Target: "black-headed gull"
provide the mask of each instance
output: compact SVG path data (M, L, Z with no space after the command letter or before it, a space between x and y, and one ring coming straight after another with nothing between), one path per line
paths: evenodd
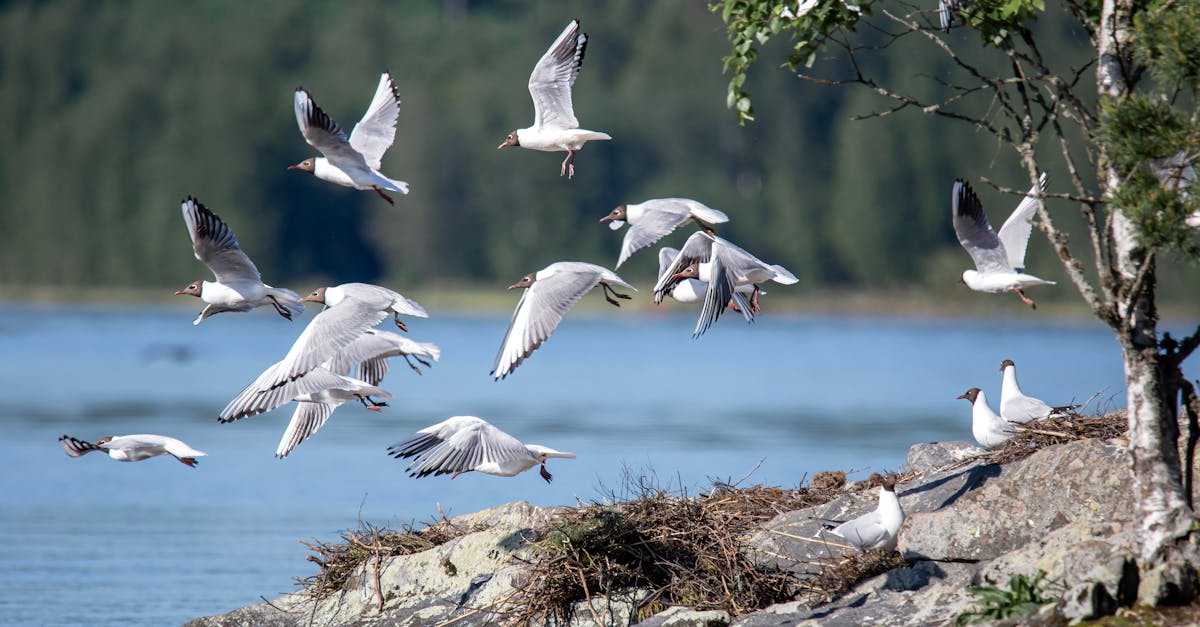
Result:
M372 385L378 385L388 371L388 358L399 356L404 358L411 370L421 375L421 369L413 363L414 358L418 363L431 368L430 360L437 362L440 358L440 349L436 344L417 342L394 332L372 329L368 329L357 339L341 351L337 353L331 362L330 369L336 372L347 374L354 368L356 377Z
M985 448L992 449L999 447L1015 434L1014 428L1015 424L1003 418L991 409L987 401L985 393L981 389L972 387L957 398L968 400L972 405L972 433L978 443Z
M682 303L693 303L702 301L705 297L708 286L706 282L690 278L683 278L677 282L665 293L675 300ZM659 251L659 267L657 276L662 277L671 266L679 254L679 250L671 247L662 247ZM754 285L747 284L737 286L734 291L745 297L752 296ZM765 291L760 291L760 295L766 295Z
M283 317L289 320L304 309L299 296L293 291L264 284L256 266L240 248L232 229L215 214L192 196L182 202L182 212L191 239L195 257L206 265L215 276L216 282L197 280L174 294L200 297L207 305L192 323L197 326L207 317L226 311L246 312L258 306L271 305Z
M693 279L706 283L703 306L692 337L699 337L716 321L730 303L749 321L760 311L758 304L759 284L769 280L784 284L794 284L799 280L783 266L768 264L728 241L703 231L698 231L689 237L674 260L662 271L654 288L654 301L660 304L663 297L671 293L682 280ZM749 286L751 295L748 304L738 287Z
M825 529L842 538L853 547L863 552L879 549L891 550L896 547L899 531L905 519L905 515L895 492L895 477L890 476L884 478L880 486L878 502L876 509L851 520L836 525L824 525Z
M572 20L539 61L530 75L528 86L535 108L535 118L532 127L511 131L498 149L513 146L542 151L566 151L568 155L562 163L560 175L574 176L574 155L589 140L610 140L610 136L604 133L581 129L573 111L571 89L580 71L588 39L586 34L580 32L580 21Z
M390 74L385 72L381 76L375 95L363 118L356 124L349 137L334 120L319 108L307 90L299 88L295 91L294 106L298 127L307 142L324 156L308 158L288 168L310 172L320 179L361 190L373 189L391 205L395 202L382 190L388 190L407 195L409 188L407 182L390 179L380 172L382 156L393 143L400 102L394 82Z
M711 233L711 225L728 222L728 216L697 201L684 198L665 198L648 200L641 203L620 205L598 221L609 222L611 230L617 230L627 221L630 227L625 235L616 268L618 268L635 252L656 242L690 220Z
M302 300L326 305L302 332L283 359L269 367L249 385L220 413L219 420L225 422L271 409L290 401L298 394L319 391L315 389L296 389L295 385L317 369L324 369L337 354L390 314L394 315L397 326L405 328L398 318L400 314L427 317L425 310L417 303L392 290L371 284L349 283L320 288Z
M178 439L160 435L148 434L135 434L120 436L106 436L92 443L64 435L59 438L59 442L67 454L72 457L78 457L94 451L106 452L113 460L125 462L135 462L163 455L170 455L182 463L193 468L198 464L196 457L206 456L205 452L194 449Z
M553 478L544 465L549 458L561 458L574 459L577 455L534 444L527 445L482 419L474 416L454 416L444 421L421 430L412 438L395 444L388 448L388 453L397 459L416 457L407 469L412 477L452 474L452 479L463 473L473 471L500 476L511 477L536 466L540 466L539 473L548 484Z
M1034 195L1045 186L1047 176L1043 172L1038 183L1019 204L1002 226L998 234L993 231L980 202L968 183L958 178L952 187L952 221L958 240L974 261L976 269L962 272L961 281L973 290L992 293L1013 291L1030 307L1036 309L1036 304L1023 293L1022 289L1036 285L1053 285L1053 282L1024 273L1024 259L1032 227L1031 221L1038 203Z
M566 312L588 292L598 285L603 289L607 302L619 307L619 302L613 298L630 299L628 295L617 293L612 286L621 286L636 291L634 287L628 284L612 271L597 265L581 262L556 262L539 271L527 275L507 289L527 288L518 304L494 362L491 373L497 380L505 378L551 335Z
M1014 360L1006 359L1002 361L1000 369L1003 374L1002 388L1000 406L1000 415L1006 420L1017 423L1026 423L1031 421L1045 418L1053 414L1064 412L1076 408L1072 405L1056 407L1050 406L1042 400L1023 394L1018 383Z

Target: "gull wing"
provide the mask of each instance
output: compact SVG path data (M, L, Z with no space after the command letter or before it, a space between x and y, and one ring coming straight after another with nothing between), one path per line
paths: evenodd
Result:
M68 455L72 457L79 457L88 453L98 451L105 451L105 449L90 442L83 441L67 435L63 435L58 440L64 451Z
M664 247L659 249L659 265L658 276L661 277L672 264L677 256L679 255L679 250L671 247Z
M736 299L743 314L748 320L752 320L752 314L748 305L735 290L735 280L728 268L723 263L720 255L714 253L713 259L711 263L712 279L708 284L700 315L693 333L693 338L698 338L717 320L727 307L731 299Z
M294 107L298 126L307 143L315 148L333 165L344 171L369 168L364 158L351 144L342 128L317 105L307 90L298 87L294 97Z
M990 225L979 200L968 183L957 178L952 189L952 221L959 242L972 258L978 271L982 273L1009 272L1013 270L1010 264L1003 244Z
M356 125L349 136L349 145L361 155L368 167L374 170L380 170L382 156L393 143L399 111L400 100L392 76L385 72L381 76L375 95L363 118Z
M219 422L227 422L267 412L291 401L300 395L316 393L333 388L345 387L345 379L324 367L318 367L299 375L285 379L279 376L285 364L281 361L268 368L258 379L246 387L223 409L218 418Z
M342 402L317 403L311 402L299 402L285 431L279 443L275 456L282 459L288 455L294 448L317 432L325 423L336 409L341 406Z
M389 454L398 459L416 457L408 468L411 476L420 477L470 471L488 462L498 463L530 457L530 453L523 443L482 419L470 416L456 416L420 431L412 438L389 447Z
M721 212L712 209L696 201L680 198L651 199L640 204L644 212L635 225L632 221L625 235L617 266L618 268L635 252L655 243L689 220L694 214L707 223L719 223L728 221L728 217Z
M587 42L587 34L580 34L580 21L572 20L535 66L530 76L528 86L535 109L534 127L540 129L577 129L579 125L573 111L571 89L580 71Z
M549 266L537 274L548 273L543 277L539 276L525 292L518 304L494 362L491 374L497 379L504 379L550 336L561 321L564 314L589 291L595 287L604 276L603 268L579 262L560 262Z
M844 523L831 530L832 533L844 539L853 546L861 551L865 551L881 542L888 536L884 527L881 514L875 510L859 517Z
M261 283L260 273L249 258L240 248L232 229L215 214L193 197L188 197L181 205L183 215L192 243L195 257L209 267L218 282L228 285L247 281Z
M1032 196L1040 191L1044 191L1047 179L1046 173L1042 173L1039 178L1038 184L1030 189L1029 194L1023 199L1001 227L998 233L998 237L1006 251L1008 260L1012 268L1017 271L1024 271L1024 259L1032 227L1031 221L1035 213L1038 203L1037 199Z
M653 290L654 301L659 304L665 295L669 293L680 280L670 278L694 263L706 262L710 260L714 238L703 231L697 231L690 236L669 266L664 270L660 267L660 274Z

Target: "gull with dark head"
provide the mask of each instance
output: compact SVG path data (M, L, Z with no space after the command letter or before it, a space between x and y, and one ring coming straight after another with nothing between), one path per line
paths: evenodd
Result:
M1076 408L1076 404L1057 407L1050 406L1042 400L1023 394L1017 380L1015 365L1012 359L1004 359L1001 364L1001 370L1003 377L1000 407L1000 414L1005 420L1016 423L1023 423L1046 418L1054 414L1060 414Z
M209 316L228 311L246 312L260 306L270 305L285 319L291 320L293 315L301 313L304 307L298 294L290 290L270 286L263 283L259 271L250 259L240 248L232 229L215 214L193 197L187 197L182 204L182 213L191 239L195 257L206 265L216 278L215 282L198 280L175 292L175 295L192 295L200 298L207 305L192 323L196 326Z
M842 538L852 546L862 552L878 549L891 550L896 547L899 531L906 518L895 491L896 477L888 474L883 480L880 486L878 502L876 509L851 520L837 524L822 525L831 533Z
M568 153L562 164L560 174L573 177L575 154L587 141L612 139L605 133L581 129L573 111L571 90L580 71L588 39L586 34L580 32L580 21L572 20L539 61L530 76L528 86L534 104L535 118L531 127L512 131L497 148L516 146L534 150L555 152L564 150Z
M474 471L498 476L511 477L538 465L541 477L549 484L553 478L544 465L549 458L575 459L576 455L539 445L525 444L484 420L473 416L454 416L444 421L421 430L412 438L395 444L388 448L388 453L396 459L416 457L407 469L412 477L452 474L451 480L464 473Z
M641 203L620 205L606 216L600 219L600 222L608 222L611 230L617 230L627 222L630 227L624 238L617 266L618 269L633 253L654 243L689 221L694 221L700 228L712 233L711 225L728 222L728 216L697 201L684 198L665 198L648 200Z
M1036 187L1032 188L1002 226L998 234L993 231L980 202L969 184L960 179L956 180L952 189L952 221L958 240L974 261L976 269L963 271L960 281L973 290L992 293L1013 291L1030 307L1036 309L1036 304L1023 293L1024 288L1037 285L1052 285L1056 283L1024 273L1024 259L1032 227L1031 221L1038 204L1036 194L1045 187L1046 176L1043 172Z
M287 169L307 171L322 180L361 190L372 189L391 205L395 203L383 190L408 194L409 187L406 182L390 179L381 173L381 159L394 140L400 102L395 84L390 74L385 72L381 77L374 97L363 118L356 124L348 138L336 121L319 108L308 91L301 87L296 89L294 97L294 108L299 129L307 142L324 156L307 158Z
M978 443L985 448L994 449L1000 446L1015 434L1015 424L1003 418L992 410L988 404L985 393L981 389L973 387L956 398L968 400L972 405L972 433Z
M196 457L205 456L205 452L194 449L176 438L151 434L136 434L120 436L108 436L101 438L94 443L87 442L65 435L61 436L58 441L68 456L79 457L91 452L99 451L106 453L114 460L125 462L135 462L163 455L170 455L187 466L194 467L198 464Z
M490 373L498 380L506 377L549 337L561 321L564 314L587 293L598 285L603 289L606 301L615 306L619 306L617 299L629 299L630 296L616 292L614 285L637 291L612 271L597 265L581 262L557 262L524 277L507 289L526 288L517 306Z
M732 305L748 321L752 321L755 314L761 312L758 304L759 284L770 280L784 285L797 283L798 279L790 272L781 266L766 263L725 239L699 230L691 236L670 263L660 270L659 278L654 288L654 301L659 304L667 294L679 298L687 291L678 292L677 288L682 281L695 280L706 285L701 313L692 337L699 337L716 321L728 306ZM743 297L743 287L750 290L749 302Z

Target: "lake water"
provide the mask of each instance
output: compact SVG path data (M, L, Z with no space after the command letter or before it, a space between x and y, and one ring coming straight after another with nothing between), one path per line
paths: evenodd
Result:
M1110 332L1095 322L1046 322L1027 312L1010 321L926 320L765 315L750 326L730 315L698 341L690 338L694 316L572 312L549 341L504 382L494 382L487 374L509 317L440 314L410 323L410 337L442 346L443 360L419 377L396 361L383 386L395 394L390 407L377 414L347 403L318 434L281 461L272 457L292 407L229 424L218 424L214 417L233 395L285 352L311 315L290 324L269 313L224 314L192 327L194 312L177 309L0 307L0 424L8 444L0 488L7 497L0 511L0 622L15 624L171 624L249 604L294 589L292 578L316 572L298 539L330 540L360 519L387 526L433 520L440 506L448 517L519 499L543 505L572 504L620 492L625 473L654 475L660 484L699 492L714 479L738 479L762 463L747 482L793 486L822 469L856 469L855 478L900 467L912 442L970 439L969 405L954 397L977 385L998 402L1001 359L1015 359L1025 391L1055 404L1085 399L1104 389L1099 404L1110 409L1124 405L1119 352ZM418 429L458 413L482 416L520 439L578 453L577 460L550 460L555 482L549 486L532 471L511 479L479 475L410 479L384 449ZM171 435L209 453L194 470L167 458L119 464L98 454L68 459L55 440L63 433L91 441L108 434L148 433Z

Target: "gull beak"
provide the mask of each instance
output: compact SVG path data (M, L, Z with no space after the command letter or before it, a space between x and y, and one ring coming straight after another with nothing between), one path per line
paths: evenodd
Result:
M521 283L517 283L507 287L507 290L512 290L517 288L522 287Z
M966 394L964 394L957 397L955 398L958 399L964 399L969 400Z
M182 290L177 290L173 293L176 295L184 295L184 291Z
M598 220L601 223L607 222L613 220L613 218L611 215L607 215Z
M683 274L681 273L676 273L671 276L671 279L679 279L684 278Z
M300 165L289 165L287 168L287 170L295 170L300 169L299 166Z

